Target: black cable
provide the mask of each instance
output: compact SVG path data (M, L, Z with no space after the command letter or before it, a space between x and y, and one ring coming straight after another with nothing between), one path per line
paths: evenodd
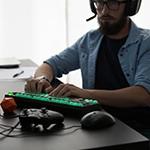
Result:
M0 138L0 140L4 139L6 137L16 137L14 138L19 137L25 137L34 136L33 134L31 135L30 136L28 130L27 132L23 132L19 134L20 133L16 134L11 134L12 132L16 132L16 129L18 129L17 132L21 132L21 126L19 129L18 125L20 124L20 121L19 121L13 126L4 124L0 124L0 128L4 130L0 132L0 135L4 136ZM57 136L62 135L62 136L64 135L73 133L78 130L81 129L81 125L72 125L74 126L70 126L62 128L61 129L62 131L65 130L63 131L67 130L67 131L73 128L75 128L75 129L66 133L54 133L55 131L59 131L58 130L54 130L54 131L53 133L53 130L46 130L50 132L47 133L50 133L52 135L59 135ZM18 115L6 116L8 115L1 115L0 113L0 117L2 117L6 119L16 118L20 116L21 115L16 114Z
M1 115L0 113L0 117L8 119L16 118L20 116L17 114L18 115L14 114L9 115L11 114L5 115Z
M12 128L12 126L11 125L1 124L0 123L0 128ZM22 128L17 128L17 127L14 129L20 129Z
M12 127L11 128L7 135L9 135L20 123L20 121L19 121L16 123L17 124Z
M82 127L79 125L74 125L72 126L71 126L63 128L63 130L72 129L70 128L78 127Z
M17 135L11 135L11 132L13 132L15 128L16 130L17 126L21 123L18 121L15 125L10 127L8 125L9 128L6 129L0 132L0 134L4 136L3 138L6 137L13 137ZM5 132L8 132L6 135ZM6 127L5 124L4 126Z
M66 133L51 133L52 135L56 135L61 136L73 133L82 128L81 127L80 125L72 125L74 126L70 126L62 129L63 130L68 130L74 128L76 128L72 131L70 131Z

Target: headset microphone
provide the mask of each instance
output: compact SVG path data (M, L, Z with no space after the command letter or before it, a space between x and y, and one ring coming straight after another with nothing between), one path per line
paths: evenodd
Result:
M91 8L92 13L94 13L94 16L93 16L89 18L85 20L88 21L89 21L96 17L97 14L96 9L92 0L89 0L90 6L90 10Z
M95 15L85 20L88 21L89 21L95 18L97 14L95 14Z

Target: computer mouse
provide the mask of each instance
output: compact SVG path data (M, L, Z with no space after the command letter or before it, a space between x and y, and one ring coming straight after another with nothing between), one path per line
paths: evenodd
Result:
M83 116L80 121L81 125L82 128L87 129L98 129L108 127L112 125L116 122L115 118L110 114L108 112L102 111L92 111L94 112L90 112Z

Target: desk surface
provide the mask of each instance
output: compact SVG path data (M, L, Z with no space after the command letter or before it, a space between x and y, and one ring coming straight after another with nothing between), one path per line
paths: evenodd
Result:
M123 123L121 121L117 120L116 124L111 127L101 130L95 130L90 131L81 129L82 128L75 127L64 130L61 128L57 130L55 130L45 134L37 134L33 133L23 134L19 137L7 137L3 139L0 138L0 149L3 150L31 150L29 149L36 150L69 150L90 149L95 149L97 148L105 150L106 149L113 150L117 149L122 150L120 149L126 150L124 149L131 150L136 149L136 150L140 149L144 150L148 150L148 139L147 139L140 134ZM80 125L79 119L65 117L64 126L66 128L71 126ZM19 119L0 119L0 123L10 125L15 125L18 120ZM19 132L17 132L11 133L14 134L18 134L23 133L19 130L15 130Z
M24 136L23 135L19 137L11 137L1 138L2 136L0 135L0 149L3 150L31 150L29 149L36 150L68 150L89 149L100 149L104 150L106 149L111 150L115 150L115 149L119 150L123 149L124 150L131 150L136 149L136 150L140 149L144 150L148 150L148 146L149 140L140 134L123 123L121 121L117 120L115 125L112 126L112 127L101 130L90 131L81 129L75 130L78 128L76 127L65 130L61 129L50 132L46 134L37 134L29 133ZM65 117L64 126L65 128L68 127L76 125L80 125L79 119ZM18 120L18 118L14 119L8 119L0 118L0 123L3 124L12 125L10 126L15 125ZM27 60L22 60L22 64L28 66L37 65L32 62L33 61ZM19 130L16 131L19 131L14 133L17 134L23 133ZM0 110L0 111L2 115L2 110ZM0 131L2 131L1 127Z

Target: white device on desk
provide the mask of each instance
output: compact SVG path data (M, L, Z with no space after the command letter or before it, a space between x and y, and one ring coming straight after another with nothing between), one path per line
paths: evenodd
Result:
M0 58L0 68L15 68L19 67L19 66L21 63L19 60L14 57L9 57L7 58Z

